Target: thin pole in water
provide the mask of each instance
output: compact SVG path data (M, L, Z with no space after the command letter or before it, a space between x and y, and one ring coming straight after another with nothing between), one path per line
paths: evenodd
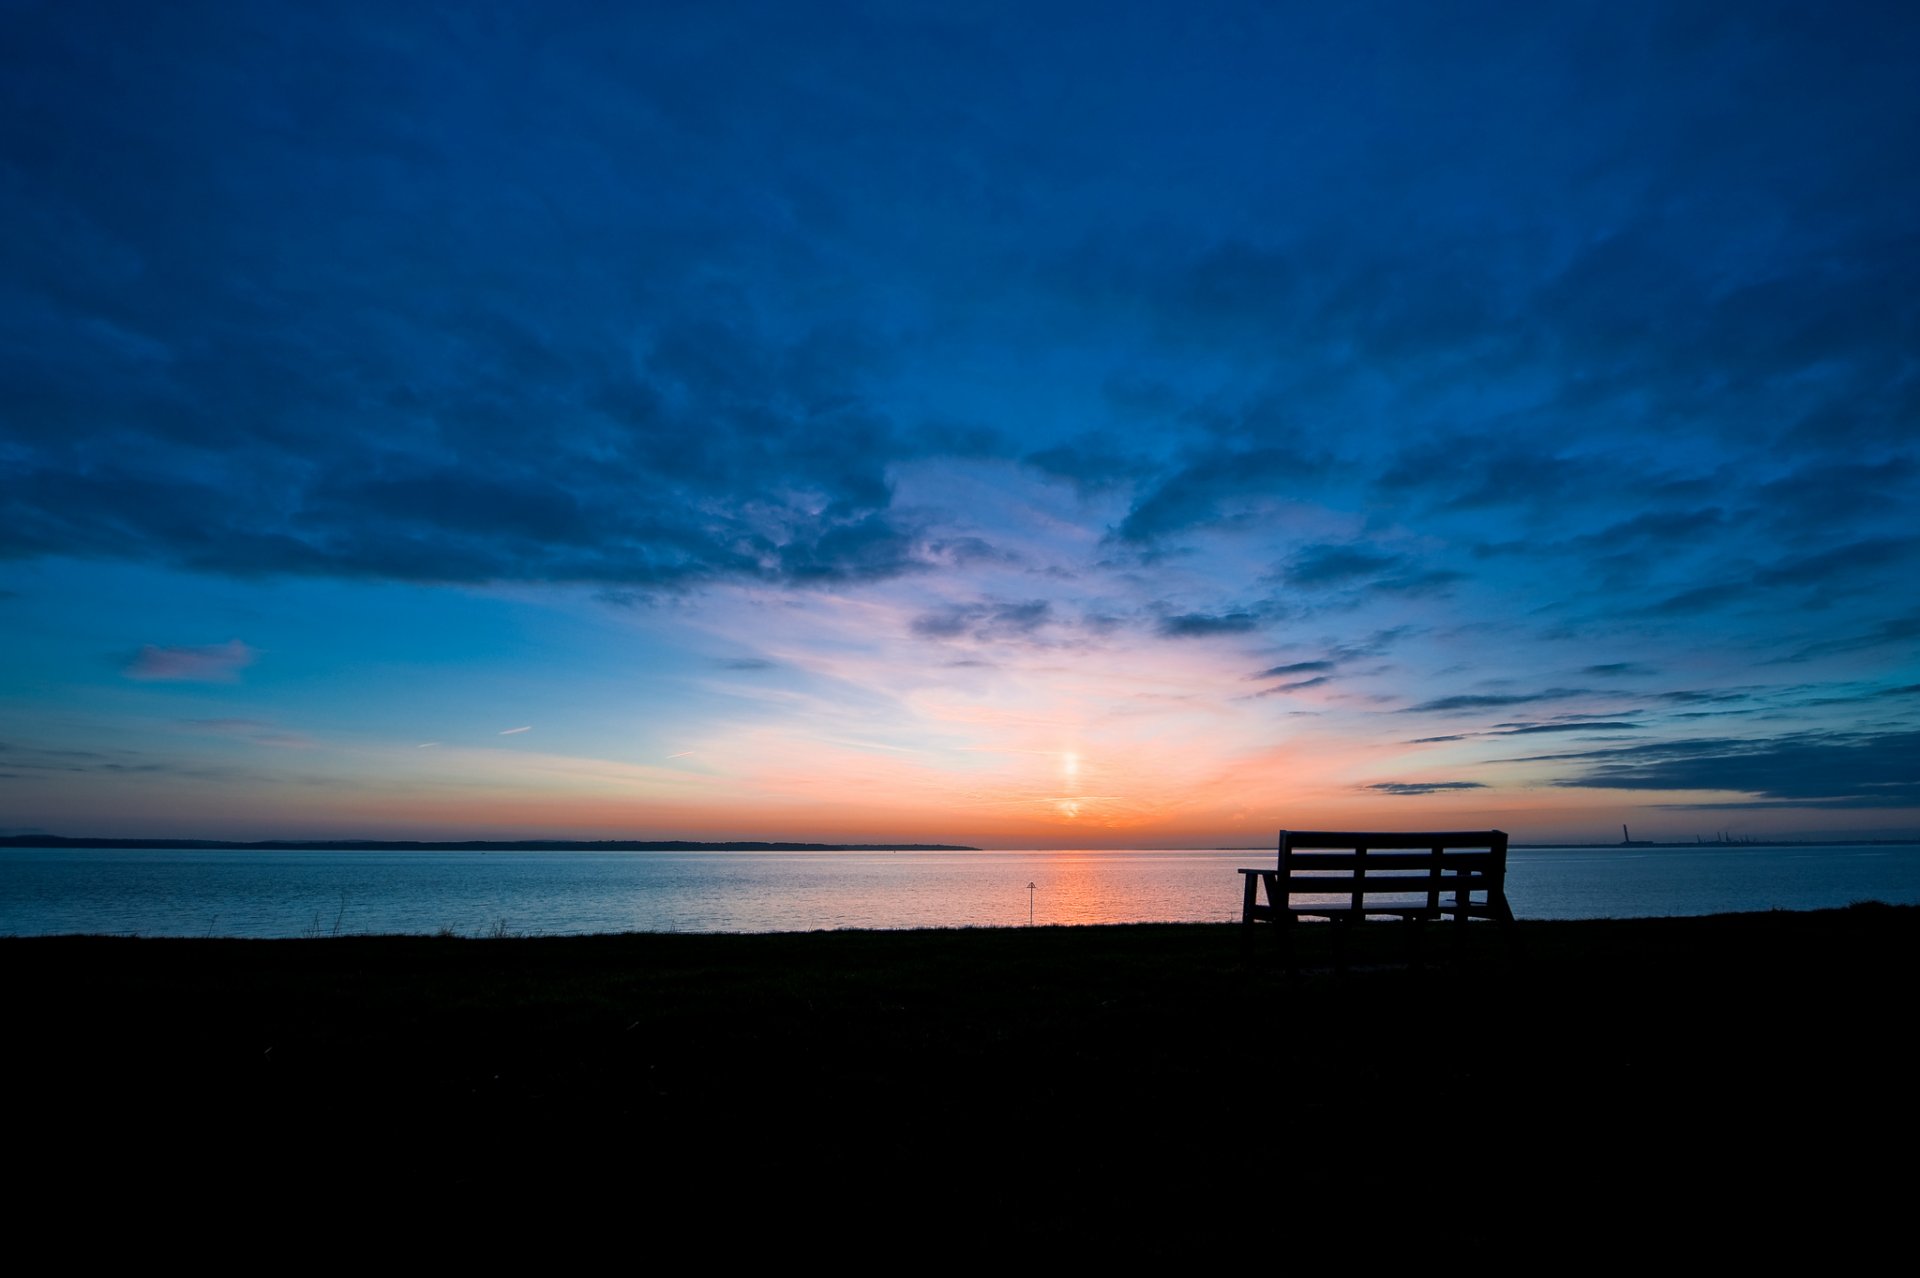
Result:
M1030 900L1029 919L1029 925L1032 926L1034 921L1034 909L1033 904L1034 898L1033 894L1036 886L1031 880L1028 886Z

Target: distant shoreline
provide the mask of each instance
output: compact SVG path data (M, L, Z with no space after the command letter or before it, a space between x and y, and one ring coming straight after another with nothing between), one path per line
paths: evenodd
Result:
M88 838L37 834L0 836L0 848L138 849L288 851L653 851L980 852L994 850L968 845L904 843L857 844L778 841L602 840L530 839L510 840L389 840L355 839L243 841L169 838ZM1699 849L1738 849L1920 846L1920 838L1894 839L1880 838L1839 840L1637 841L1630 843L1511 843L1512 850L1582 850L1613 851ZM1221 846L1191 850L1229 852L1272 853L1273 844ZM1102 851L1165 851L1190 849L1142 847L1094 849ZM1042 852L1080 849L998 849Z
M975 846L933 844L851 844L745 841L705 842L680 840L658 841L622 840L482 840L436 841L351 839L234 841L183 839L80 838L44 835L0 836L0 848L65 848L226 850L528 851L533 850L589 851L982 851Z

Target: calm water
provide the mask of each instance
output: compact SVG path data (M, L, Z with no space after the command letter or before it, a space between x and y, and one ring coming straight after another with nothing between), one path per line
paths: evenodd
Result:
M1241 866L1270 864L1272 854L1246 851L1011 851L959 853L475 852L0 849L0 934L112 933L281 937L367 933L551 934L645 930L713 932L1021 925L1031 916L1040 925L1136 921L1227 921L1238 918ZM1864 898L1920 905L1920 847L1708 848L1696 849L1515 849L1510 855L1509 897L1520 917L1548 919L1648 916L1841 906Z

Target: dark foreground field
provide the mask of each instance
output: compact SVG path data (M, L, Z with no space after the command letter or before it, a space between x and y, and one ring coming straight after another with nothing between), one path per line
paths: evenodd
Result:
M0 939L8 1028L4 1067L17 1221L85 1201L227 1215L266 1211L344 1222L373 1210L480 1215L565 1233L567 1220L615 1213L652 1246L676 1237L760 1248L881 1249L910 1227L922 1247L1051 1245L1204 1256L1421 1245L1579 1254L1656 1242L1706 1255L1810 1243L1838 1255L1905 1224L1914 1203L1913 997L1920 960L1920 907L1859 906L1844 911L1523 925L1519 959L1479 924L1458 952L1438 930L1412 967L1398 926L1367 927L1345 974L1326 968L1324 928L1308 929L1304 971L1290 975L1264 946L1245 962L1236 926L1178 925L758 936L649 935L537 939L347 938L274 942L68 938Z

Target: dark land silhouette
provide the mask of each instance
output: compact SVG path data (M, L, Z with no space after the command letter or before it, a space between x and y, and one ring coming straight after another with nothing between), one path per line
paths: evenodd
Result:
M1301 926L1294 974L1267 948L1245 959L1238 924L747 935L642 935L536 938L349 937L282 941L0 937L9 1030L4 1070L14 1167L32 1169L15 1210L64 1210L76 1185L90 1200L299 1213L312 1204L404 1203L411 1213L484 1205L536 1223L607 1211L683 1242L729 1212L763 1246L870 1245L958 1229L980 1246L1098 1248L1220 1256L1410 1245L1542 1259L1678 1238L1729 1255L1819 1238L1842 1249L1862 1234L1830 1231L1839 1215L1889 1221L1910 1186L1881 1155L1914 1148L1908 1009L1920 959L1920 907L1864 905L1836 911L1520 924L1522 959L1485 923L1410 966L1398 923L1353 927L1347 972L1331 968L1330 926Z

